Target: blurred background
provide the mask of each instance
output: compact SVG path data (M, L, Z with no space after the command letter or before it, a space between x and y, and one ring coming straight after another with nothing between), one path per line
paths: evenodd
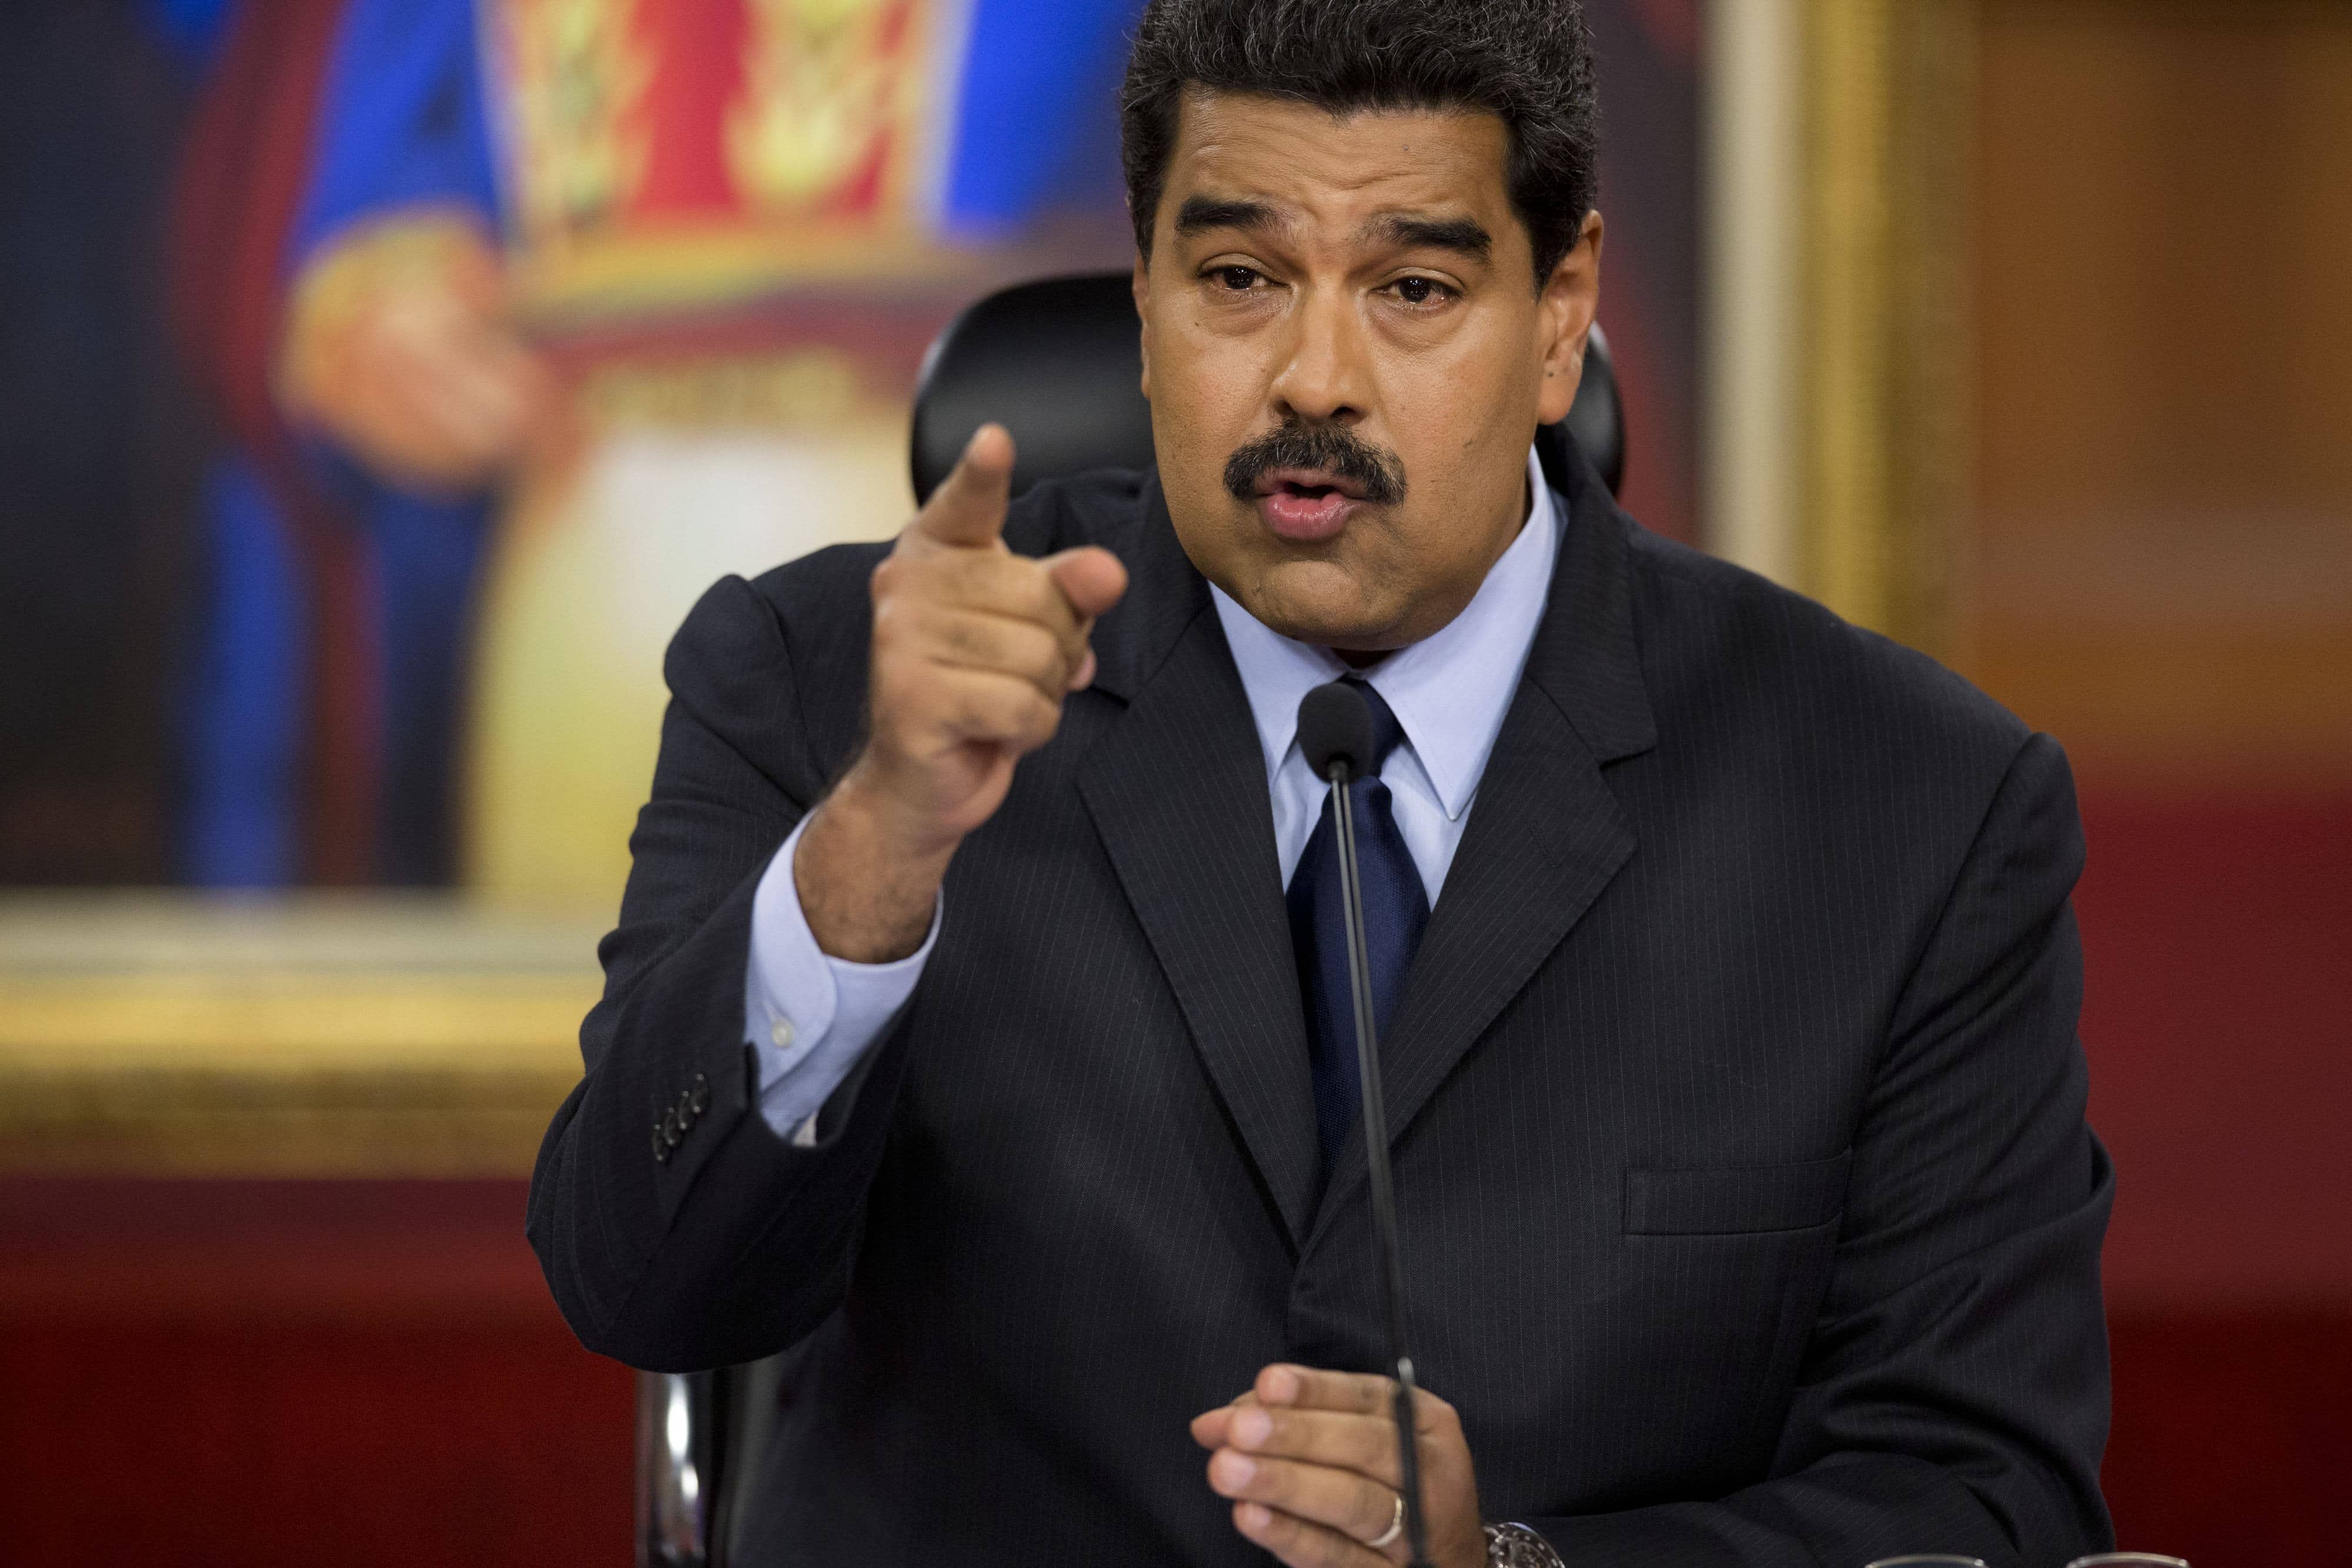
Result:
M536 1138L567 1086L654 750L667 635L712 579L895 528L908 512L905 412L924 347L955 309L1005 280L1128 264L1112 97L1137 0L20 0L0 8L0 1537L10 1563L623 1563L630 1552L630 1375L580 1350L554 1314L520 1228ZM2117 1416L2105 1478L2125 1543L2216 1563L2352 1562L2333 1515L2352 1469L2352 7L2327 0L1586 0L1604 60L1605 321L1627 397L1629 507L1653 529L1749 563L1952 664L2069 748L2091 842L2082 889L2094 1118L2121 1172L2107 1269Z

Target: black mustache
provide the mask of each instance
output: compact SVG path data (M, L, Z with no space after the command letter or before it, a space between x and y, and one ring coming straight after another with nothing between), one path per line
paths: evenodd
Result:
M1223 475L1226 488L1239 500L1255 501L1256 482L1269 470L1286 468L1318 470L1352 483L1369 503L1391 506L1403 500L1407 486L1402 464L1393 453L1362 439L1339 425L1290 423L1238 448L1229 459Z

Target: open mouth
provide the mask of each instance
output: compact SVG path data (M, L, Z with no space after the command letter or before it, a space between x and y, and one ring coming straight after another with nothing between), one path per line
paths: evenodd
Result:
M1308 499L1319 499L1335 495L1352 500L1362 500L1362 487L1323 470L1275 469L1260 476L1255 487L1260 496L1280 495Z
M1334 537L1344 528L1348 515L1364 500L1361 486L1321 470L1273 469L1260 476L1254 486L1260 513L1276 537L1296 542L1316 542Z
M1331 423L1307 424L1294 421L1243 444L1228 458L1223 476L1225 489L1237 500L1253 507L1272 534L1286 542L1313 544L1335 538L1360 507L1397 506L1405 498L1404 475L1396 455L1352 431Z

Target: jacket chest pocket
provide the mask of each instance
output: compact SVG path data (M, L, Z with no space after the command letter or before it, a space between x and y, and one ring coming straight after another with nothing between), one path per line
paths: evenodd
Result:
M1650 1236L1753 1234L1805 1229L1832 1223L1843 1213L1852 1154L1850 1150L1826 1160L1760 1166L1694 1169L1629 1169L1625 1176L1623 1233Z

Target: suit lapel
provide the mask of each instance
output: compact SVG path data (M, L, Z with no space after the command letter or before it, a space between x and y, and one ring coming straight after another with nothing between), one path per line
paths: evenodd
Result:
M1480 782L1465 834L1434 907L1391 1030L1381 1043L1390 1140L1399 1142L1444 1080L1573 928L1635 850L1635 837L1603 775L1603 765L1650 748L1656 741L1634 635L1625 557L1630 528L1587 467L1562 502L1568 524L1541 625ZM1362 1185L1365 1172L1360 1124L1337 1160L1317 1228Z
M1264 759L1244 689L1202 580L1180 550L1154 481L1147 485L1136 530L1118 550L1131 567L1131 595L1097 627L1098 685L1129 706L1081 763L1077 789L1185 1018L1202 1059L1296 1248L1310 1222L1317 1144L1305 1026L1279 876Z

